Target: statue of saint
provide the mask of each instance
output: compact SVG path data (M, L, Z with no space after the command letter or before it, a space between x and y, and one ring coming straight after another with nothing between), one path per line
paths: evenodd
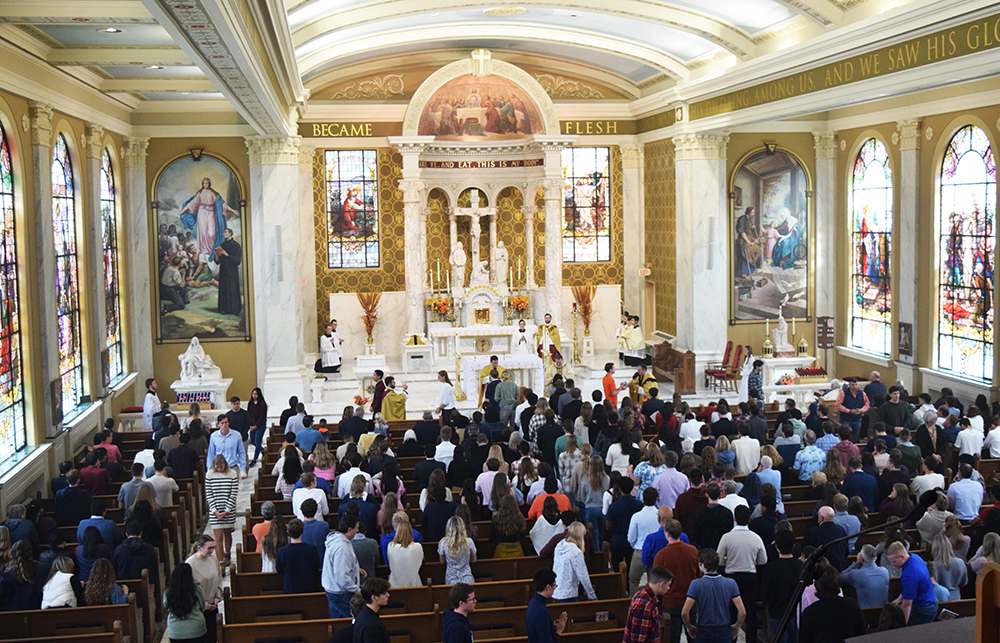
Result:
M452 251L450 259L451 263L452 277L452 288L459 290L464 289L465 283L465 268L467 261L467 257L464 250L463 243L459 240Z
M207 378L212 379L221 379L221 370L214 363L211 357L203 350L197 337L192 337L188 348L182 355L178 356L181 366L180 381L187 381Z
M470 284L471 286L488 285L489 283L489 278L488 261L477 261L473 269Z
M509 259L508 252L504 245L503 241L500 241L494 251L494 284L505 284L508 277L508 263Z
M784 318L780 308L779 309L778 325L772 331L772 342L776 353L787 352L794 352L794 348L788 340L788 324Z

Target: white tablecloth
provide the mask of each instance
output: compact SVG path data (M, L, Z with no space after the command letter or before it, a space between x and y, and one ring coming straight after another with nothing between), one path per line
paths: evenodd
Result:
M505 354L498 355L499 365L508 370L524 370L530 375L530 387L536 391L542 390L544 374L542 360L536 355L522 355ZM480 373L483 367L489 364L490 355L483 354L481 355L470 355L461 357L461 376L463 389L468 400L479 400Z

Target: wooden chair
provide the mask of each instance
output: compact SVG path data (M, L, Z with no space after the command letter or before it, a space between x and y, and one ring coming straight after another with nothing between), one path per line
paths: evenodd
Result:
M721 392L724 386L725 390L736 391L735 381L740 370L740 363L742 356L743 345L737 345L731 366L727 366L720 372L715 372L712 377L713 387Z
M733 346L733 340L727 342L723 357L721 363L712 363L706 364L705 371L705 385L707 389L713 384L715 375L724 373L728 365Z

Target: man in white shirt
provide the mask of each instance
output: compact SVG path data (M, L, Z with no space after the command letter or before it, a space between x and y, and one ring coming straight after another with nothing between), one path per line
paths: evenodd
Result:
M747 636L745 640L749 642L757 640L757 610L752 608L757 603L757 585L756 570L767 563L767 556L764 544L760 536L748 529L751 510L745 507L738 507L735 512L735 524L732 530L722 536L717 549L720 566L724 566L726 576L736 581L741 599L752 607L747 612L745 624Z
M633 549L631 564L629 568L629 596L634 595L639 589L641 578L648 570L642 561L642 549L647 536L657 531L661 528L658 518L658 493L655 487L650 486L645 489L642 495L643 508L631 516L627 537L629 544Z
M296 407L297 414L289 418L286 425L285 432L290 433L297 434L305 428L303 422L306 415L306 412L304 404L300 402Z
M303 487L293 490L292 499L292 506L294 515L300 520L306 520L301 510L301 505L306 499L311 498L317 503L317 514L323 518L330 512L326 495L322 489L317 488L316 477L314 473L307 472L302 475L301 480Z
M173 493L180 490L176 481L166 476L166 464L163 460L158 460L153 463L154 475L147 480L154 488L157 503L162 506L170 506L174 505L173 498Z
M736 454L735 466L737 475L746 475L756 469L760 461L760 445L759 441L753 438L749 437L749 425L744 422L739 422L738 429L741 437L731 443L731 445Z
M923 474L915 477L912 481L910 487L911 492L915 498L919 498L924 492L939 488L943 490L945 487L945 479L943 475L932 471L937 464L937 460L932 456L928 456L922 463L922 468Z
M741 506L749 508L748 500L738 495L737 488L735 481L725 481L722 485L722 495L719 500L719 504L726 507L735 514L736 507Z
M449 467L454 457L454 453L456 446L450 441L452 436L452 431L451 427L446 425L440 430L441 442L436 446L434 459L445 464L446 468Z
M1000 458L1000 425L993 425L990 430L986 435L984 444L984 448L989 449L991 459L992 458Z
M985 493L983 485L973 479L973 467L967 463L962 463L959 468L959 474L960 478L952 483L949 488L947 494L950 503L953 507L954 513L960 520L968 522L978 517Z
M701 438L700 430L704 423L697 420L693 413L688 413L685 417L685 421L680 425L679 430L680 436L682 440L687 439L691 439L693 443L699 441Z
M919 395L920 405L913 414L914 422L918 425L924 422L924 414L929 410L937 413L937 409L933 406L931 398L926 392Z
M971 426L970 420L964 417L958 421L961 429L956 439L955 444L959 451L959 455L966 454L975 456L981 454L984 444L984 437L983 432Z
M372 494L371 475L361 470L360 466L363 460L361 454L353 454L350 463L352 467L338 478L337 489L337 497L346 499L349 495L350 488L355 476L360 475L366 478L366 493Z
M476 491L481 494L482 498L487 499L491 497L492 488L496 475L499 471L501 462L495 458L489 458L486 462L487 471L480 474L477 478L475 484Z
M515 426L518 431L522 431L521 422L521 414L531 405L527 398L529 393L531 393L531 389L525 389L523 393L524 399L515 409L513 416Z
M153 415L160 410L161 404L156 393L158 385L154 378L148 378L146 381L147 392L144 399L143 406L143 431L153 431Z

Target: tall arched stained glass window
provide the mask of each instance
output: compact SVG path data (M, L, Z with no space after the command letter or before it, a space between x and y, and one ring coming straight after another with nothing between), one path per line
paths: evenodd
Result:
M893 190L891 166L884 143L871 137L863 145L856 158L853 170L851 200L852 224L853 266L852 282L853 288L850 340L853 348L878 355L889 356L892 348L890 268L891 240L893 220Z
M52 209L55 245L57 316L58 351L64 421L70 419L76 412L83 394L83 380L78 261L77 254L75 199L73 171L65 136L61 133L56 139L51 170L52 196Z
M112 164L109 151L105 150L102 157L100 183L101 189L101 210L102 240L104 260L104 282L106 325L106 348L108 352L107 364L105 365L107 380L110 384L114 384L124 376L123 362L118 261L116 196Z
M377 184L377 152L373 150L329 150L325 152L328 247L328 268L377 268L380 264L379 206Z
M19 309L18 278L12 162L5 131L0 123L0 217L2 221L2 235L0 239L0 464L26 445L26 437Z
M563 206L563 261L569 263L607 261L611 260L610 225L610 148L603 147L565 148L562 155L564 185Z
M974 126L966 126L957 131L946 148L940 175L939 238L938 369L963 377L988 382L992 382L994 367L994 313L993 308L996 195L996 167L989 139L983 130Z

